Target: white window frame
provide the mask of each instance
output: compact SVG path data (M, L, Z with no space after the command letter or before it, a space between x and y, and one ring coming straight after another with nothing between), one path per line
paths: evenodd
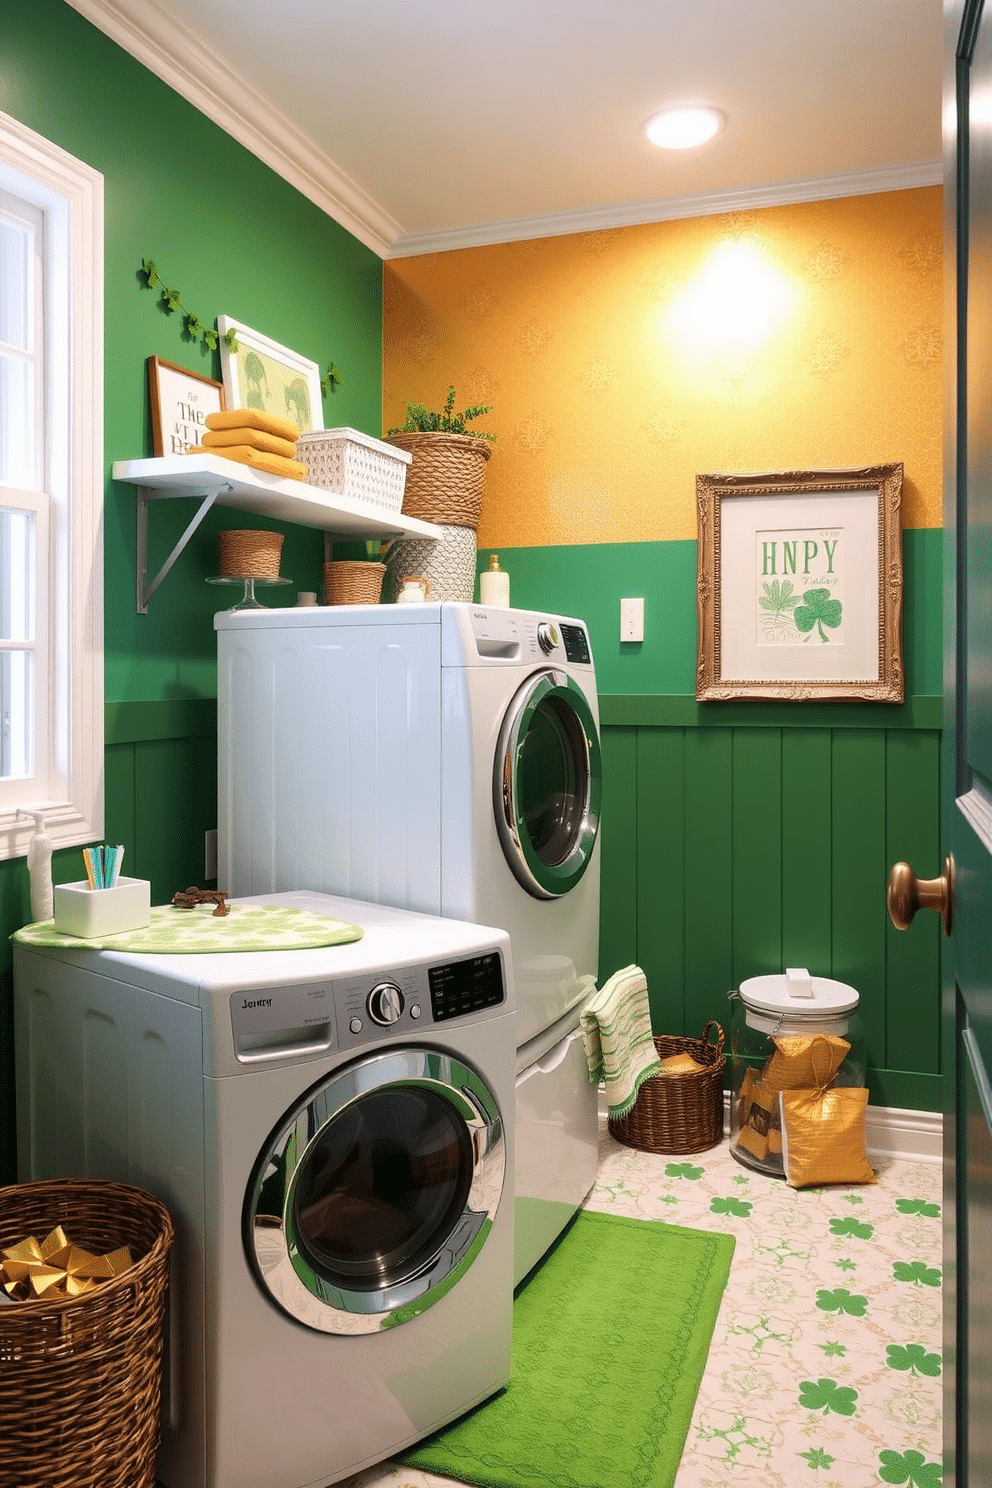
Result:
M67 327L68 354L51 356L47 379L44 488L51 493L49 516L49 749L47 789L25 781L25 799L0 801L0 860L24 855L35 824L17 818L18 809L44 810L46 829L56 848L100 840L104 831L103 500L103 355L103 175L0 111L0 185L42 208L46 227L46 292L52 319ZM17 507L17 492L0 486L0 503Z

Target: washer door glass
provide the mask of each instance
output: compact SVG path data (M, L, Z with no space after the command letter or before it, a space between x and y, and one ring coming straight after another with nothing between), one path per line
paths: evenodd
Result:
M496 824L507 862L522 885L537 898L560 897L574 887L589 866L598 833L601 792L601 756L597 724L583 692L566 673L549 669L530 678L515 695L502 723L494 766L493 795Z
M487 1238L502 1190L505 1162L503 1125L494 1096L474 1070L443 1052L420 1048L375 1055L343 1070L318 1087L288 1115L259 1162L246 1200L246 1247L262 1285L294 1318L322 1332L364 1333L405 1322L435 1302L473 1261Z

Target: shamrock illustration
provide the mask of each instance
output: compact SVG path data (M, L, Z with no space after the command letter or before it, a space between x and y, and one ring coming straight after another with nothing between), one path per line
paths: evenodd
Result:
M940 1205L918 1198L913 1199L896 1199L896 1208L901 1213L909 1215L917 1214L922 1217L939 1218L940 1214Z
M887 1366L893 1369L935 1378L941 1374L941 1359L938 1353L927 1353L922 1345L912 1344L905 1346L890 1344L887 1348Z
M867 1297L850 1293L845 1287L832 1290L818 1290L816 1305L820 1310L845 1314L858 1317L864 1316L867 1308Z
M870 1224L859 1221L852 1217L839 1217L830 1219L830 1232L835 1235L863 1239L871 1239L874 1233L874 1227Z
M803 603L794 610L793 616L797 629L804 633L811 633L816 626L822 642L827 643L829 639L823 629L824 624L832 629L838 628L842 618L842 603L832 598L829 589L819 588L806 591L802 597Z
M799 1404L810 1410L821 1411L825 1414L834 1413L845 1416L853 1416L856 1412L857 1391L850 1387L838 1385L836 1381L828 1378L822 1378L817 1381L801 1381Z
M694 1181L703 1177L704 1169L689 1163L667 1163L665 1169L665 1175L671 1177L682 1177Z
M753 1205L748 1201L743 1201L733 1197L725 1198L714 1197L711 1201L710 1210L716 1214L727 1214L739 1217L749 1217L752 1211Z
M914 1488L940 1488L942 1480L942 1466L938 1463L927 1463L922 1454L911 1449L902 1454L887 1450L880 1453L879 1479L887 1484L910 1485Z
M910 1263L904 1262L893 1262L893 1275L895 1280L910 1283L916 1285L923 1285L936 1288L940 1286L941 1278L939 1269L927 1266L925 1262L917 1260Z

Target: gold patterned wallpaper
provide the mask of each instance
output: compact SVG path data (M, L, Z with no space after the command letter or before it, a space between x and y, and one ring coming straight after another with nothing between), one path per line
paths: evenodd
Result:
M384 267L384 429L401 423L408 400L439 407L450 382L456 386L456 408L490 402L493 412L476 423L498 435L488 468L478 542L483 548L696 538L694 493L696 473L848 467L901 460L905 465L904 526L933 528L941 524L941 189L933 187L489 246L388 261Z

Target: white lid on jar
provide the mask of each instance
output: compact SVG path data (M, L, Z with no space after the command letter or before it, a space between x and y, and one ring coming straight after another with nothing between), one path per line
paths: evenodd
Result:
M816 1021L845 1014L858 1007L859 993L849 985L824 977L812 976L803 968L791 968L785 973L753 977L742 981L739 991L746 1008L785 1016L791 1019Z

